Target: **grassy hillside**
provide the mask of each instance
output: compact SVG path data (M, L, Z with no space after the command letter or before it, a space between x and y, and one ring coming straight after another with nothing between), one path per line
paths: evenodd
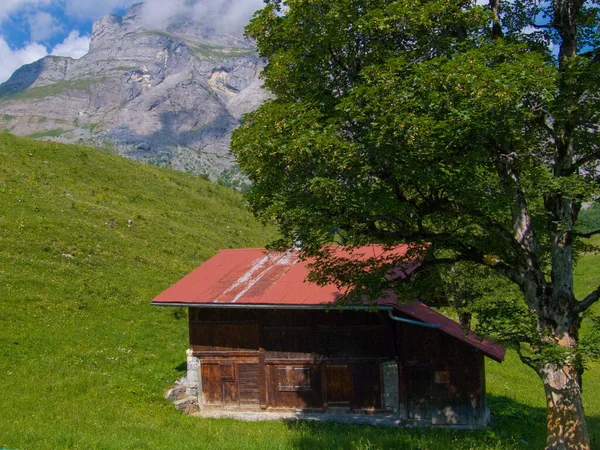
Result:
M154 168L99 150L34 141L0 134L0 393L0 447L28 448L95 447L142 447L146 439L149 447L168 446L168 440L147 437L154 427L162 428L165 421L187 421L161 400L162 390L182 375L187 336L186 311L149 307L149 302L154 296L222 248L264 245L274 235L258 225L245 209L239 193L179 172ZM112 432L124 439L112 443Z
M183 416L162 398L163 390L184 374L187 343L186 310L150 307L150 299L222 248L264 245L274 235L257 225L243 207L242 198L233 191L181 173L150 167L104 152L86 148L34 141L0 134L0 447L25 449L86 448L151 449L198 448L313 449L317 448L496 449L541 448L545 437L543 392L533 373L519 363L511 352L504 364L488 363L488 392L494 419L491 429L475 433L422 430L380 429L374 427L303 423L241 423L228 420L205 420ZM597 364L585 379L585 402L595 443L600 442L600 371ZM600 256L590 255L578 265L578 284L598 284Z

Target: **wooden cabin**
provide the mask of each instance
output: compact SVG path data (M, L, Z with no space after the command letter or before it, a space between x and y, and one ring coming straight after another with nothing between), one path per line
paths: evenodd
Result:
M200 410L219 409L235 411L286 411L384 414L394 416L407 425L483 426L487 424L484 356L501 362L506 351L499 345L463 331L460 325L419 302L399 303L392 296L380 301L378 307L335 305L341 294L335 286L318 286L305 281L308 271L305 261L300 261L296 252L268 253L263 249L223 250L154 299L153 305L189 307L188 392L196 397ZM357 250L371 254L384 251L377 246Z

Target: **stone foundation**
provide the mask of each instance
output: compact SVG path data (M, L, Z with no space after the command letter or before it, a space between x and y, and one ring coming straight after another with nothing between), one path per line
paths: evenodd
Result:
M198 412L201 401L201 393L200 362L199 358L193 356L192 349L186 350L187 358L187 376L177 381L174 386L165 393L164 398L172 402L177 409L187 414L192 414Z
M394 361L389 361L382 364L383 380L383 403L385 409L394 413L398 413L399 401L398 378L398 364Z
M187 358L187 366L186 389L186 394L189 396L194 396L198 397L202 391L201 387L200 366L200 358L193 356L193 351L189 348L186 352Z

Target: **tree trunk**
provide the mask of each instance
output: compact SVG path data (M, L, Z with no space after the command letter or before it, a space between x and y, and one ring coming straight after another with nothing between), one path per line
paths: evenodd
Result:
M538 373L543 382L545 391L547 408L547 437L546 450L591 450L581 395L581 388L577 368L572 365L559 366L548 363L539 369Z
M466 332L471 330L472 314L471 312L467 312L463 311L461 312L459 309L458 314L459 322L464 331Z

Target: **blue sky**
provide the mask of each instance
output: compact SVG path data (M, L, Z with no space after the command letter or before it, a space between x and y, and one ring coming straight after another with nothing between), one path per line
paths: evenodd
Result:
M0 0L0 83L9 78L13 71L24 64L30 63L48 54L53 54L78 58L87 52L93 21L110 12L122 13L134 0Z
M93 22L108 13L122 14L129 6L141 0L0 0L0 83L6 81L16 69L50 54L80 58L88 51ZM243 26L250 18L253 12L263 6L263 0L145 0L144 11L147 20L151 23L157 24L160 20L177 13L183 13L205 18L212 14L217 13L220 22L225 25Z

